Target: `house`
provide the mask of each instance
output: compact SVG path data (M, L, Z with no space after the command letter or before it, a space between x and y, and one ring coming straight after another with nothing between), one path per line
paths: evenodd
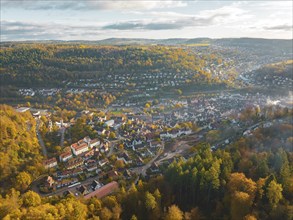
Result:
M247 137L252 135L251 129L250 131L249 129L243 132L243 136Z
M109 171L107 174L108 178L110 178L114 180L118 178L119 176L117 171L111 170L113 171Z
M57 172L57 177L60 179L66 178L70 176L72 172L69 170L65 170L61 172Z
M57 162L56 158L53 158L46 160L43 162L43 166L44 165L46 169L52 168L57 166Z
M104 123L105 128L107 125L108 127L112 127L114 124L115 123L113 119L109 120Z
M59 155L59 158L60 162L65 162L72 158L72 152L70 151L66 152L65 152Z
M71 148L74 155L77 156L83 153L88 151L89 150L88 145L88 144L84 142L80 144L79 143L75 143L71 145Z
M132 176L130 171L127 169L123 172L123 176L128 180L131 179Z
M140 157L139 156L136 162L136 165L139 166L143 166L144 164L144 162L142 158Z
M70 186L69 185L74 183L77 181L74 179L64 179L62 180L57 182L57 183L56 187L59 188L66 186Z
M133 139L132 144L133 145L135 146L136 145L142 144L144 142L140 139Z
M65 197L69 195L74 196L74 195L70 190L66 190L63 194L64 198Z
M116 181L112 181L114 182L111 182L94 191L90 193L83 197L86 199L89 199L93 197L97 197L99 199L109 195L119 189L119 186L117 182Z
M100 135L105 134L106 130L103 128L97 130L98 135Z
M159 172L159 168L157 164L155 162L149 169L152 174L157 173Z
M103 167L105 165L110 162L109 161L108 159L104 159L102 160L101 160L98 162L99 166Z
M89 142L89 147L91 148L96 147L101 144L100 143L99 139L94 139Z
M95 152L96 148L94 148L84 154L84 158L88 159L95 155L96 150Z
M16 111L22 113L27 111L31 108L27 107L20 107L16 109Z
M49 186L50 187L52 187L55 182L53 178L50 176L48 176L45 184Z
M78 141L82 143L83 142L84 142L88 144L89 145L91 141L92 141L90 137L87 136L83 138L83 140Z
M100 183L96 180L94 180L91 185L92 189L95 190L96 190L102 187L102 184Z
M71 173L71 176L76 176L83 173L83 169L81 167L77 167L79 168L75 168Z
M76 159L72 159L67 162L66 169L72 169L80 166L83 165L84 162L82 158L74 158Z
M109 149L109 144L107 143L103 143L100 148L100 151L103 153L107 152Z
M148 133L144 136L146 137L146 141L149 142L154 140L155 136L155 134L153 133Z
M89 172L96 170L98 168L97 165L98 164L89 164L86 169L87 169L88 173Z
M150 144L150 148L155 148L162 147L162 143L159 141L151 141Z
M78 189L79 192L83 195L85 195L89 193L87 189L84 185L81 185Z
M127 152L124 152L124 153L117 156L117 160L121 160L126 164L132 163L132 161L129 156Z
M131 148L135 151L139 150L144 149L146 145L144 143L140 143L142 144L135 145Z
M117 117L112 117L112 118L116 124L123 124L125 120L122 116L115 116Z

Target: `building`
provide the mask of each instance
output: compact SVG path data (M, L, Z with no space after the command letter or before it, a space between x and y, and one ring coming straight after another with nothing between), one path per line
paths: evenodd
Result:
M94 139L89 142L89 147L91 148L96 147L101 144L100 143L100 141L98 139Z
M92 189L95 190L96 190L102 187L102 184L100 183L96 180L94 180L91 185Z
M121 160L126 164L132 163L132 161L127 153L128 152L124 152L124 153L117 156L117 160Z
M153 141L149 142L150 144L149 143L150 147L151 148L155 148L162 147L162 143L158 141Z
M43 162L43 166L44 165L46 169L52 168L57 166L57 162L56 158L53 158L46 160Z
M113 126L115 122L114 121L113 119L109 120L104 123L104 126L108 126L109 127Z
M31 108L27 107L20 107L16 109L16 111L22 113L27 111Z
M69 150L68 152L65 152L59 155L59 158L60 162L65 162L72 158L72 154Z
M72 169L80 166L83 165L84 162L82 158L74 158L76 159L72 159L67 162L66 169Z
M71 147L72 151L75 156L77 156L83 153L88 151L89 150L88 145L87 143L83 142L81 144L77 143L72 144Z
M109 183L104 186L103 186L100 188L90 193L83 197L86 199L89 199L93 197L97 197L98 199L102 198L111 194L120 188L119 187L119 186L117 182L115 181L113 181Z

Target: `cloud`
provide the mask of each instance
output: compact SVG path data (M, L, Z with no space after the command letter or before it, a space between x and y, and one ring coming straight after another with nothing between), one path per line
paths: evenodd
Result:
M188 6L185 0L181 1L177 0L134 0L136 1L128 0L80 0L54 1L50 0L46 1L42 0L1 0L1 7L6 8L20 8L28 10L51 10L55 9L56 10L148 10L158 8L172 8Z
M13 21L1 21L1 40L31 40L36 39L40 40L59 39L64 39L72 37L76 37L80 38L83 36L93 37L98 35L98 34L102 33L99 26L89 25L83 25L85 26L77 25L67 25L51 23L43 23L41 24L37 23L33 23Z
M213 10L206 10L201 12L197 15L191 15L183 14L172 12L156 12L144 13L156 17L155 19L144 20L126 21L113 23L103 26L103 29L124 30L163 30L182 29L186 27L199 27L208 26L216 24L221 24L235 22L248 17L245 10L232 6L227 6Z
M280 25L270 26L264 26L263 29L268 30L283 31L293 31L293 29L292 25L284 24Z

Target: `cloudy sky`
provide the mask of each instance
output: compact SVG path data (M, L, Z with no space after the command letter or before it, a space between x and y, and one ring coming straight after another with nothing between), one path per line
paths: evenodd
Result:
M260 1L249 0L245 1L238 1L228 0L224 1L198 0L163 0L159 1L147 0L126 0L122 1L114 0L101 1L93 0L21 0L1 0L1 41L30 40L96 40L115 37L138 38L190 38L205 37L216 38L239 37L253 37L287 39L292 39L292 10L293 4L291 0L283 1L278 0Z

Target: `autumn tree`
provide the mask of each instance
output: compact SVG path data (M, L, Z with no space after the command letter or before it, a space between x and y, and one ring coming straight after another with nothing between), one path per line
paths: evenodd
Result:
M22 191L26 190L32 181L30 174L24 171L22 172L20 172L16 177L17 188Z
M22 197L23 205L27 207L34 206L34 207L40 205L41 203L41 197L36 193L32 191L29 191L24 194L23 195Z
M182 220L183 218L183 212L175 205L173 205L169 207L168 210L167 214L165 215L164 220Z
M269 184L267 190L266 195L272 208L276 208L279 202L283 197L282 193L283 189L281 184L279 184L274 180L272 180Z

